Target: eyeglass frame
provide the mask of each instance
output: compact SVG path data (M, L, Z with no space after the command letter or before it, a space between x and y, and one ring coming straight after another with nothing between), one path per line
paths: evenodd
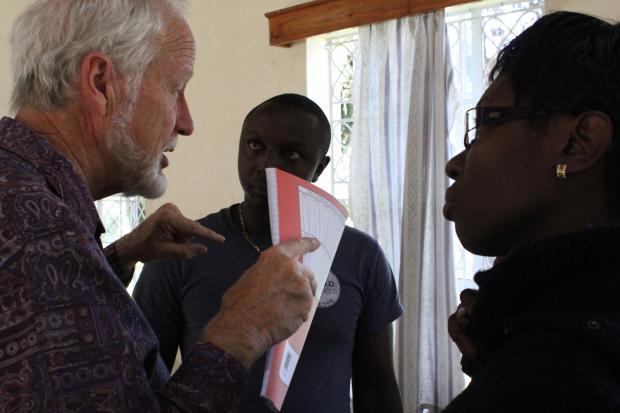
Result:
M526 107L502 106L479 106L467 110L465 113L465 124L464 145L465 149L469 149L475 142L477 138L469 139L469 132L483 126L491 124L497 124L519 119L530 118L530 119L541 115L541 112L535 112L532 108ZM487 118L483 119L484 116L480 116L478 111L482 111L489 112L499 112L491 119ZM472 111L476 111L475 125L469 128L469 113Z

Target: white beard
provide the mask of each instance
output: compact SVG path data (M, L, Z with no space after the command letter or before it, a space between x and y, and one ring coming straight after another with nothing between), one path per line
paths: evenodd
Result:
M130 130L130 126L135 107L137 94L137 89L128 93L129 97L116 114L112 122L112 127L107 142L111 155L118 167L115 175L121 180L121 191L128 196L139 195L151 199L159 197L165 192L167 185L166 177L160 171L161 152L149 156L138 146ZM176 137L170 142L173 146L176 142Z

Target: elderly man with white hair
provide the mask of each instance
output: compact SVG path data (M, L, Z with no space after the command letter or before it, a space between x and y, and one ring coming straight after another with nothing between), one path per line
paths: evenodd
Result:
M292 334L307 317L315 287L313 276L297 259L301 254L318 248L317 240L305 239L285 243L265 251L260 258L223 297L220 312L206 327L182 366L171 378L159 356L157 338L125 289L136 261L191 257L207 252L194 236L225 242L218 234L184 217L174 205L165 205L125 237L103 250L98 236L104 231L92 201L119 192L157 198L167 187L162 170L169 164L164 152L174 150L178 135L191 135L194 127L184 92L194 68L195 41L182 13L182 0L38 0L16 21L12 34L14 81L12 100L15 116L0 119L0 375L0 411L73 411L228 411L244 387L247 370L269 346Z

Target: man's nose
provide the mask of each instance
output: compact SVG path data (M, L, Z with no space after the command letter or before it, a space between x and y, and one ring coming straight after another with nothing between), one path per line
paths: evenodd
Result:
M180 95L178 101L177 106L177 110L175 128L176 132L181 135L188 136L192 134L194 130L194 126L192 117L190 112L189 107L184 95Z
M280 166L281 164L280 159L276 151L269 148L265 153L260 162L259 169L263 171L267 168L271 168L270 167L282 169Z

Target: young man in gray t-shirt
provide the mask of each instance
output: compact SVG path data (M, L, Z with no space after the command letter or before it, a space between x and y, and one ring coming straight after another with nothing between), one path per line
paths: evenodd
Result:
M160 339L160 350L166 364L171 368L178 347L187 355L205 323L217 312L222 295L271 243L265 175L265 167L276 167L314 182L329 163L328 150L331 133L329 123L321 109L308 98L293 94L275 96L255 107L245 118L239 144L238 169L245 200L204 218L199 222L228 238L223 244L204 242L210 250L207 254L185 261L165 261L145 266L133 295ZM306 342L282 408L283 413L349 413L351 378L355 412L403 412L392 364L392 323L402 312L391 270L378 244L366 234L347 226L344 232ZM265 360L263 356L250 370L245 393L236 411L246 413L270 412L260 394Z

